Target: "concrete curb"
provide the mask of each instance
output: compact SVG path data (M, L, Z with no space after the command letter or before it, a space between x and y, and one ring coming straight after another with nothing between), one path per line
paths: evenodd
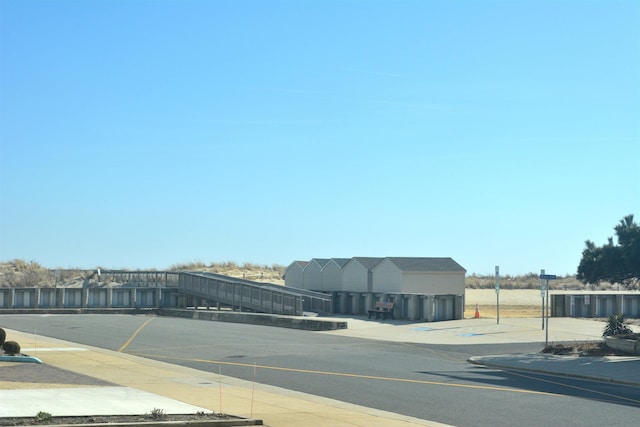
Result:
M330 331L348 328L347 321L322 320L313 318L274 315L270 314L225 311L209 310L154 308L82 308L68 309L45 308L41 309L0 309L0 314L155 314L163 316L181 317L193 319L239 323L307 330L312 331Z
M93 308L85 307L83 308L26 308L12 309L0 308L0 314L79 314L147 314L156 312L158 309L150 308L101 308L97 307Z
M3 362L28 363L32 363L43 364L43 363L39 358L23 354L18 355L0 355L0 361Z
M631 355L640 356L640 340L636 339L629 339L617 337L610 336L605 338L605 342L606 346L610 348L621 352L627 354Z
M306 318L274 315L270 314L235 312L228 311L206 310L166 309L159 309L158 314L162 316L182 317L192 319L250 324L266 326L279 327L298 329L313 331L331 331L341 329L347 329L347 321L341 321L323 320L312 318Z

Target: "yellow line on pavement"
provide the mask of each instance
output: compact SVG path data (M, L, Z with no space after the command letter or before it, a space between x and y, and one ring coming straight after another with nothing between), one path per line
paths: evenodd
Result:
M184 358L151 354L141 354L135 353L136 356L154 358L159 358L222 365L241 366L260 369L278 370L282 371L332 376L336 376L366 379L411 383L475 389L512 392L518 393L559 396L555 393L541 392L519 389L499 387L461 384L399 378L374 376L368 375L343 373L326 371L320 371L292 368L279 367L244 363L198 359Z
M154 317L151 317L141 325L125 343L119 348L118 352L123 352L133 340L142 330L148 323L152 321Z

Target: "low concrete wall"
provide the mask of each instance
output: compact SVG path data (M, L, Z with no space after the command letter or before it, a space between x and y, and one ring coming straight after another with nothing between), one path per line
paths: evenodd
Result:
M25 308L23 309L0 309L0 314L152 314L157 312L157 309L134 308L69 308L65 309L51 308L43 308L39 309L33 308Z
M158 314L164 316L181 317L185 318L236 323L241 323L276 327L280 327L316 331L324 331L342 329L347 329L347 321L334 321L320 320L312 318L306 318L274 315L268 314L238 312L209 310L164 309L159 309Z
M54 308L40 309L28 308L24 309L0 309L0 314L154 314L166 316L235 323L241 323L315 331L323 331L343 329L347 329L347 321L338 321L320 320L312 318L305 318L254 313L207 310L181 309L151 309L129 308L93 308L59 309Z
M640 356L640 340L635 340L616 337L606 337L605 342L606 346L617 351L627 354Z

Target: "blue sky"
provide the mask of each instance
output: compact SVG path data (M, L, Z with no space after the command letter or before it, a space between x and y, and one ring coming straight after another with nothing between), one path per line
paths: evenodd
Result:
M0 261L19 258L52 267L166 268L176 263L225 261L286 264L315 257L389 256L452 257L471 273L492 274L496 264L504 275L545 271L557 274L575 273L586 238L602 245L620 219L631 213L640 221L640 1L257 1L0 1L0 11Z

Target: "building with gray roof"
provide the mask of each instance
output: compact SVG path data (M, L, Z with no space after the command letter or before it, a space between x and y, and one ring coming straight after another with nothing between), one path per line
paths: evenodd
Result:
M300 262L292 264L288 269L285 277L286 285L308 290L332 293L334 302L334 311L338 313L360 315L365 314L378 302L394 302L393 310L395 318L430 321L460 319L464 317L465 269L450 257L354 257L350 259L342 258L314 258L302 268L302 275L298 274ZM297 273L290 275L289 269Z
M373 292L391 292L425 294L464 294L466 270L451 258L422 258L400 257L387 257L373 268Z
M303 270L305 266L310 262L306 261L294 261L285 269L285 286L296 288L304 289L303 278Z

